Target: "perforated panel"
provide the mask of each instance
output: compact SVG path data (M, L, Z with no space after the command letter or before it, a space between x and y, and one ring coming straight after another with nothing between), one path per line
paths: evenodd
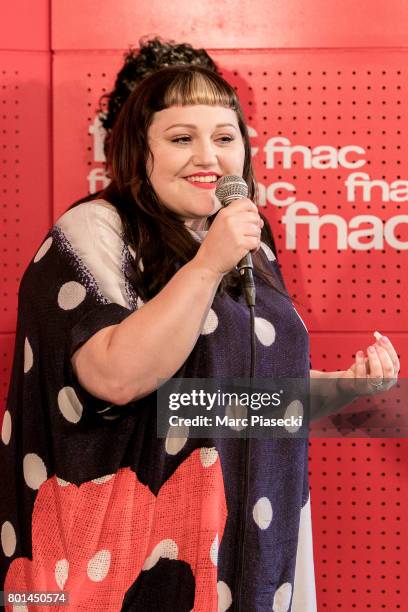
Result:
M53 81L54 85L53 98L54 131L53 135L54 201L54 218L58 217L74 200L102 188L104 184L103 136L97 116L98 101L101 95L111 89L115 74L122 64L122 53L96 54L56 54L53 64Z
M49 54L35 53L28 54L8 52L1 52L1 88L0 127L2 156L1 161L0 193L1 223L1 332L14 332L17 306L17 292L22 273L48 228L50 221L50 188L51 182L49 157L50 153L49 144L50 133L49 126L50 117L49 94Z
M332 611L337 610L405 610L407 591L405 578L407 569L406 540L407 533L402 506L406 495L407 470L406 465L407 441L379 440L314 440L310 444L310 478L313 509L315 567L318 583L318 610Z
M258 179L266 186L281 181L294 186L296 194L283 189L276 196L278 200L293 196L296 201L309 201L308 209L300 209L291 221L281 224L284 217L291 214L291 207L270 205L270 198L265 198L281 250L285 252L282 263L293 297L304 304L302 311L311 330L389 330L400 329L403 322L400 299L406 287L406 277L401 274L403 250L390 245L383 235L382 223L405 212L402 203L381 201L376 188L368 202L363 202L361 189L357 191L356 200L348 203L345 182L353 172L364 172L387 183L403 178L404 131L408 122L401 103L403 94L402 57L393 53L321 53L317 54L275 54L272 61L269 55L243 55L239 63L239 76L248 81L247 90L241 84L248 112L248 123L256 128L258 136L253 143L259 147L255 159ZM310 149L326 145L338 150L348 145L362 147L367 154L348 154L349 161L364 159L367 165L357 170L342 168L305 168L309 159L301 153L293 154L284 168L283 152L275 151L268 138L281 135L292 145L304 145ZM353 230L346 227L358 222L360 230L371 225L354 218L369 214L377 228L376 246L365 251L367 239L359 238L357 248L353 248ZM404 214L404 224L397 225L395 233L404 248L408 246L408 216ZM325 219L334 221L339 229L330 222L318 231L318 225L324 215L336 215ZM225 56L223 65L236 66L236 60ZM320 239L312 236L314 230Z

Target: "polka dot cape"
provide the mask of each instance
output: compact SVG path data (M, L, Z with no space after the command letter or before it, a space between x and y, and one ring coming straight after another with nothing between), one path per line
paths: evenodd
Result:
M123 241L119 215L111 204L99 200L72 206L52 227L24 274L20 288L15 354L6 410L1 427L0 568L0 591L67 591L75 610L108 610L214 612L238 609L238 590L241 610L257 612L311 612L316 611L307 462L307 440L299 439L252 440L248 471L248 502L243 516L243 477L245 456L242 439L192 439L186 427L163 440L156 437L156 393L126 406L115 406L90 394L79 383L72 370L70 355L100 329L119 323L144 304L127 281L126 273L135 254ZM258 279L255 327L257 347L257 377L306 377L310 374L308 332L291 302ZM216 295L194 349L176 376L189 378L249 376L249 324L245 300ZM283 281L271 247L262 244L264 258L278 283ZM286 408L287 415L302 413L301 402L295 398ZM238 545L245 525L242 559L238 559Z

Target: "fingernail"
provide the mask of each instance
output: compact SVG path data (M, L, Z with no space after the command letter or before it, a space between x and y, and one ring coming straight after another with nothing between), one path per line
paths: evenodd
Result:
M387 344L389 341L388 337L384 336L382 336L380 340L383 344Z
M364 354L362 350L360 350L357 352L357 356L360 358L364 357Z
M368 352L369 350L372 354L373 353L375 352L375 348L374 346L370 346L369 348L368 346Z

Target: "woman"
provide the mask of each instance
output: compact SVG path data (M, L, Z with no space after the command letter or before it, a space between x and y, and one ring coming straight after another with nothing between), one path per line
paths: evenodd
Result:
M145 79L126 102L113 131L109 160L112 182L101 199L75 205L57 221L27 269L21 284L15 358L1 456L7 480L1 511L4 590L68 593L71 607L80 610L207 611L220 610L266 611L313 610L315 606L311 553L310 511L306 439L239 440L190 439L186 436L156 438L156 392L159 378L248 377L249 315L234 267L249 250L254 253L257 299L255 328L257 341L257 377L309 378L309 345L307 332L286 294L272 248L270 230L257 211L248 136L235 92L221 77L202 68L167 68ZM249 186L249 198L235 201L223 210L214 196L217 177L231 174L242 176ZM382 374L398 368L391 350L377 349ZM357 359L347 375L361 377L362 362ZM371 375L377 372L377 363L370 355ZM295 578L295 565L302 571Z

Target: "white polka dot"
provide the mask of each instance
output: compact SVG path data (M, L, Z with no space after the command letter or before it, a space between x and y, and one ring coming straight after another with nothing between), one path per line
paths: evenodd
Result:
M216 567L218 563L219 540L218 535L218 534L218 532L210 548L210 558L212 562Z
M167 453L171 455L177 454L184 446L187 441L189 433L189 427L185 426L171 426L167 435L165 443L165 448Z
M1 435L2 442L6 445L8 445L11 437L12 427L12 423L11 416L10 412L7 409L4 413L2 426Z
M27 485L31 488L35 490L39 489L42 483L46 481L47 477L47 472L45 464L42 460L38 455L33 453L28 453L24 458L23 462L23 466L24 478Z
M24 373L27 373L31 368L33 364L33 353L32 349L28 340L28 338L25 338L24 349Z
M211 466L216 462L218 457L218 453L216 449L214 448L201 448L200 451L200 460L203 466L207 468Z
M33 261L36 263L45 255L51 246L53 241L52 237L48 237L44 242L39 249L36 254Z
M289 418L293 416L295 418L299 417L303 417L303 407L302 403L298 400L293 400L288 406L284 414L284 418ZM293 425L285 426L286 430L291 433L297 432L302 425Z
M263 530L268 528L272 520L273 512L271 502L267 497L263 497L258 500L254 506L253 511L253 518L258 527Z
M228 610L232 603L232 597L231 592L227 584L222 581L217 582L218 604L218 612L224 612Z
M262 242L261 243L261 247L264 252L266 255L269 261L273 261L277 259L276 258L272 250L266 243Z
M273 602L273 612L287 612L289 609L291 598L292 591L292 587L290 583L284 583L276 590Z
M140 309L145 304L143 300L139 297L137 297L136 303L137 309Z
M88 576L92 581L97 582L104 580L108 573L110 565L111 558L111 554L109 550L99 550L94 556L88 563L87 572Z
M60 289L58 295L58 304L62 310L70 310L75 308L85 299L86 295L86 290L84 286L79 283L75 281L71 281L64 284Z
M263 318L259 317L255 317L255 332L258 339L264 346L271 346L275 340L276 334L274 326L270 322Z
M103 484L107 482L113 478L114 474L110 474L92 480L93 483L98 484Z
M64 387L59 391L58 396L58 405L61 412L65 419L71 423L77 423L81 419L83 408L76 394L74 389L71 387Z
M233 420L228 426L235 431L242 431L246 426L242 421L242 419L246 419L248 415L248 407L244 405L239 403L228 404L226 407L225 413L228 418Z
M56 479L59 486L64 487L68 486L70 484L69 482L62 479L58 477Z
M147 557L143 566L142 570L149 570L157 563L160 558L177 559L178 555L178 545L171 539L167 539L163 540L156 545L149 557Z
M69 569L69 563L67 559L62 559L57 561L55 567L55 579L58 586L61 590L63 589L65 584L68 577Z
M1 530L1 542L3 551L5 556L10 557L14 554L16 546L16 536L14 528L12 524L8 521L3 523Z
M202 328L201 333L201 334L206 335L213 333L216 329L218 325L218 319L217 315L214 310L210 308L205 321Z

